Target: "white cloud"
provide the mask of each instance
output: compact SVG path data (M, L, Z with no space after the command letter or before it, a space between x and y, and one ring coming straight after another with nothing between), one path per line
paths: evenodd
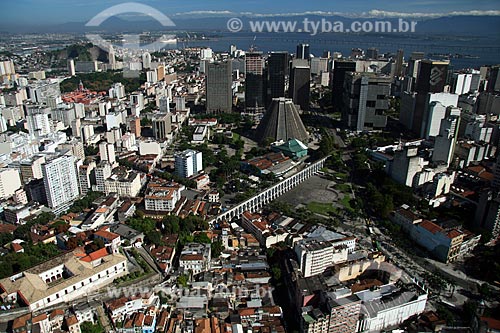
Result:
M288 17L309 15L326 16L340 16L350 18L419 18L423 19L428 18L434 18L454 16L500 16L500 10L482 10L460 11L456 11L441 13L411 13L388 11L374 9L367 12L357 13L352 13L328 11L310 11L302 12L280 13L264 13L242 12L237 13L229 11L195 11L179 13L172 16L194 16L208 17L212 16L227 17L241 16L256 17Z
M500 10L482 10L460 11L456 11L444 13L411 13L395 12L379 10L370 10L372 11L362 13L360 16L363 17L386 18L434 18L454 16L500 16Z

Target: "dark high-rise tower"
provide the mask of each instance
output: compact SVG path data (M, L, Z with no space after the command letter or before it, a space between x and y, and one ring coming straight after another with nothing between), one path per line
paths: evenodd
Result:
M310 55L310 48L309 44L298 44L297 46L296 59L309 59Z
M232 112L232 81L231 62L215 62L213 63L208 63L207 69L206 88L206 96L207 100L206 105L207 113L211 113Z
M332 100L333 107L335 112L341 112L343 104L343 93L345 76L346 72L356 72L356 62L354 61L335 60L333 68L332 90L332 94L333 102Z
M417 78L415 92L416 90L415 108L413 114L412 131L417 134L422 135L422 130L427 122L428 114L428 93L442 93L447 82L448 68L449 63L444 61L421 60Z
M422 60L420 63L416 85L416 92L429 93L436 93L443 92L447 81L447 78L449 62L442 61Z
M366 51L366 58L369 59L378 59L378 49L371 47L373 48L368 48Z
M289 97L291 97L294 103L300 106L302 110L309 110L310 94L310 67L302 65L296 65L292 66L290 78L289 93Z
M268 63L267 98L267 104L271 104L270 103L273 98L285 97L285 87L286 77L288 74L288 69L289 57L288 52L272 52L268 59Z
M264 102L264 62L262 52L247 52L245 56L245 67L246 71L245 88L245 98L246 112L251 113L255 113L264 112L265 103Z
M489 73L488 82L486 91L489 92L496 92L500 91L500 68L499 66L495 66L490 68Z
M394 76L398 77L403 76L402 70L403 68L403 61L404 51L401 49L400 48L397 52L395 62L395 69Z

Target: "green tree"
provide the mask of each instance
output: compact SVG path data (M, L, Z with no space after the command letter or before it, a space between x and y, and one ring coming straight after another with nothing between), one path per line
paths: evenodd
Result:
M211 242L210 238L209 238L205 232L202 232L195 234L193 241L197 243L201 243L210 244Z
M225 249L223 244L222 241L217 240L217 241L212 242L211 247L211 254L212 258L217 258L221 255L224 250Z
M84 322L80 324L80 329L82 333L103 333L105 332L104 329L100 323L94 324L93 324L90 322Z

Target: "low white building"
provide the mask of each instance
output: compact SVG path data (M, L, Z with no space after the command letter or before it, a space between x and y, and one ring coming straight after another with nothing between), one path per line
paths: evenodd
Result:
M192 272L193 275L206 271L210 268L211 253L211 249L210 244L188 243L184 247L180 255L179 262L179 270L186 272Z
M145 199L145 206L146 210L150 211L169 212L173 211L177 203L181 197L181 193L185 188L184 186L176 183L165 184L153 183L149 183L146 190Z
M118 253L110 254L104 248L87 255L80 249L69 252L7 278L0 280L0 288L4 295L4 301L19 302L26 304L31 311L38 311L57 304L71 301L108 284L112 283L115 278L128 274L127 261L126 257Z
M392 284L385 285L375 290L365 290L354 294L362 300L361 316L358 322L358 332L379 332L387 328L399 325L411 317L422 313L425 309L428 296L426 290L420 285L416 283L410 283L399 286Z

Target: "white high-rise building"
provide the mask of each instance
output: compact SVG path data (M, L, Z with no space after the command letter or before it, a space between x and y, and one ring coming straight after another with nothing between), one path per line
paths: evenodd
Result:
M198 173L203 169L202 164L202 153L194 150L185 150L185 151L175 154L175 173L181 177L187 178L192 176Z
M79 195L78 177L76 167L76 160L75 156L69 155L63 155L61 156L54 156L50 159L48 158L46 162L42 165L42 169L44 184L48 205L57 214L64 212Z
M110 69L115 70L116 68L116 61L114 49L112 45L109 46L108 57L110 68Z
M105 192L105 180L109 178L111 176L112 172L112 168L109 162L105 161L101 161L96 167L95 170L96 186L96 190L100 192Z
M15 194L16 190L18 190L21 186L21 181L19 171L15 169L9 168L0 169L0 198L5 199L10 197Z
M112 166L116 161L115 152L115 148L113 144L105 142L101 142L99 145L99 149L101 161L108 161Z
M452 160L455 148L455 147L460 119L460 116L452 113L453 109L448 107L447 113L447 117L441 121L440 134L436 137L435 141L434 150L432 157L432 162L445 163L448 167Z
M143 68L148 69L152 68L151 67L151 56L149 52L145 52L142 56L142 64Z
M39 112L27 116L27 120L28 128L29 133L32 138L38 138L50 134L52 131L50 122L47 113Z
M440 125L441 127L441 121L445 118L446 114L446 109L449 107L457 107L459 95L455 94L445 93L433 93L428 95L428 99L426 107L426 115L427 113L426 125L423 129L423 137L427 138L439 135Z
M123 84L119 82L118 83L114 83L108 92L109 98L115 98L120 99L125 97L125 88Z
M71 76L75 76L76 74L75 67L75 63L73 59L69 59L67 63L68 71L69 75Z

